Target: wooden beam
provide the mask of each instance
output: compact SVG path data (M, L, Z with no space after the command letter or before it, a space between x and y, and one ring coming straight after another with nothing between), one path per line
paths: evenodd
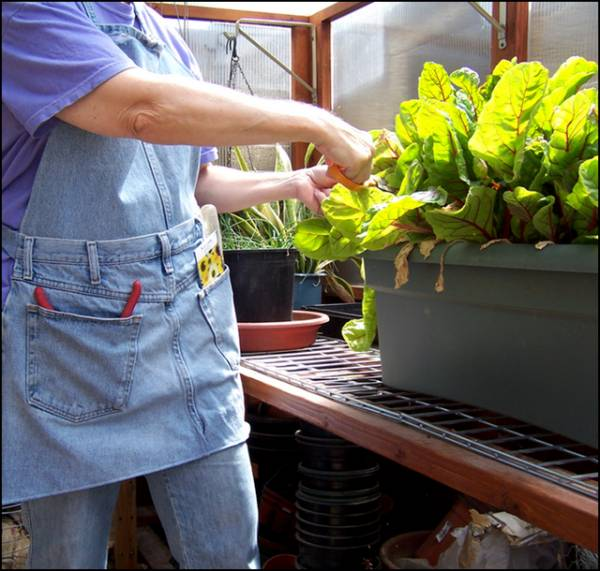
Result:
M332 85L331 46L331 21L326 19L319 21L311 21L316 26L317 60L317 101L319 106L328 110L332 110Z
M250 18L307 22L309 17L280 13L273 13L245 10L235 10L223 8L206 7L198 6L189 6L185 7L180 4L149 2L148 5L155 9L158 13L164 16L184 18L184 16L190 19L229 22L235 22L242 18Z
M310 16L310 22L317 23L323 21L328 21L330 22L334 20L350 13L372 3L373 2L336 2L336 3Z
M309 28L299 27L292 27L291 32L291 69L299 76L310 85L312 84L312 58L311 35ZM304 158L307 148L307 144L298 142L291 145L291 161L293 169L299 169L304 167ZM312 103L312 97L310 91L292 77L291 84L291 97L293 100Z
M519 63L520 62L526 61L528 56L528 33L529 11L529 2L506 2L506 26L507 30L506 37L507 46L503 49L499 49L496 29L492 28L491 37L491 70L495 69L494 68L501 59L511 59L516 56ZM496 20L499 20L499 2L493 2L493 15Z
M565 540L598 552L598 501L512 467L372 413L348 406L244 367L242 362L241 375L246 394L276 407L439 482L485 503L509 512Z
M121 483L116 509L116 533L114 551L115 569L137 569L137 529L136 506L136 483L134 478Z

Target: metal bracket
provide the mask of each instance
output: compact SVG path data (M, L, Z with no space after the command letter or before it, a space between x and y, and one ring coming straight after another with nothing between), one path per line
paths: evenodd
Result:
M316 57L316 32L315 25L311 23L290 21L261 19L243 18L236 21L235 26L235 33L244 37L257 48L268 57L287 72L310 92L313 104L317 104L317 80ZM261 45L245 31L241 29L241 23L265 25L272 25L290 27L310 27L311 35L312 63L312 85L310 85L274 55Z
M497 33L498 48L502 50L507 47L506 32L506 16L507 12L506 7L507 2L498 2L499 6L499 21L497 20L476 2L468 2L474 9L496 29Z

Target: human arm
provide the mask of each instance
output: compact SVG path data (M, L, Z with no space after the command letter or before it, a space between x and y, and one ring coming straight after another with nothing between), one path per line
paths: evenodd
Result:
M329 188L336 182L326 175L326 167L320 166L288 172L246 172L210 164L201 168L196 188L196 200L201 205L208 203L214 204L219 212L235 212L257 204L292 198L300 200L315 213L320 211L320 202L329 194Z
M312 142L326 158L342 167L348 177L360 183L369 178L373 148L368 135L320 108L294 101L265 99L251 96L220 86L187 78L154 74L137 67L121 72L99 86L87 95L57 114L60 119L79 128L101 135L116 137L131 137L158 144L182 144L198 146L219 146L298 142Z
M262 99L188 77L157 74L140 68L103 32L98 29L77 3L57 2L7 2L2 4L3 51L3 102L14 117L33 138L44 134L59 120L103 136L136 138L157 144L180 144L205 147L268 143L311 142L329 159L347 169L345 174L358 181L369 177L372 148L369 136L319 108L299 102ZM172 34L167 23L158 19L155 26L163 26L167 37Z

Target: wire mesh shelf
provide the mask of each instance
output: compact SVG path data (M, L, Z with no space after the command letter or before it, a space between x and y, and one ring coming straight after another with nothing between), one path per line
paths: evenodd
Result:
M592 498L598 499L598 450L561 436L491 411L442 398L386 386L382 381L382 370L378 349L358 353L351 351L343 341L319 335L315 344L308 348L285 352L242 354L242 365L248 368L337 401L372 413L419 430Z

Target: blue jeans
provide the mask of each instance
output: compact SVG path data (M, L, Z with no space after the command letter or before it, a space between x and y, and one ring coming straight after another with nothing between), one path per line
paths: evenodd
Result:
M257 540L258 517L257 502L246 443L210 455L205 458L146 476L154 505L166 534L171 552L181 568L194 569L241 568L260 568ZM113 513L119 490L119 482L97 488L53 496L23 503L24 522L30 534L31 540L28 567L34 569L101 569L107 566L107 548Z

